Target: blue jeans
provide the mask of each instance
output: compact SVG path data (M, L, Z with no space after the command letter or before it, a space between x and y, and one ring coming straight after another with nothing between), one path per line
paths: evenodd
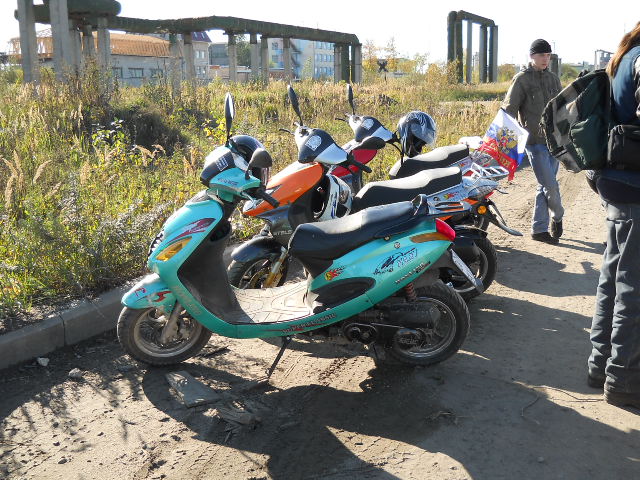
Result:
M606 374L606 386L609 390L640 394L640 257L638 253L640 244L640 204L612 204L602 201L607 213L607 246L604 253L596 299L596 306L591 331L592 352L588 361L589 373Z
M559 186L556 177L558 171L559 163L550 153L546 145L542 144L531 144L526 147L526 151L529 157L530 162L538 183L535 199L535 203L532 224L532 233L548 232L550 212L552 221L561 221L563 217L564 211L561 201Z

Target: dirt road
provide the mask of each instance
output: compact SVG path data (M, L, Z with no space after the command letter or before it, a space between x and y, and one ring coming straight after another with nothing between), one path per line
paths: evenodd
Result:
M586 361L589 351L588 335L604 235L602 209L581 176L560 172L566 211L565 234L558 247L534 242L527 236L535 184L530 168L524 168L506 189L510 194L495 198L511 226L525 232L525 238L510 237L492 226L489 234L499 251L499 269L494 286L471 303L472 330L461 352L437 367L416 369L376 368L372 358L352 355L325 343L294 342L273 377L271 389L250 389L275 356L278 347L261 341L235 341L214 336L203 355L174 369L144 369L123 355L112 334L51 355L49 367L25 366L0 372L0 478L17 479L354 479L640 479L640 415L604 404L601 393L586 386ZM220 403L187 409L176 397L163 377L168 371L184 370L223 393ZM233 427L218 416L219 409L235 404L244 414L237 418L249 425ZM80 368L82 379L72 381L67 374L72 368Z

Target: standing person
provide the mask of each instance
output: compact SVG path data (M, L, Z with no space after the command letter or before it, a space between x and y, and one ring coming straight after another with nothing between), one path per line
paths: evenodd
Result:
M606 169L598 170L595 179L598 193L606 210L607 244L603 257L591 331L592 352L588 361L588 382L591 387L604 388L604 398L608 403L619 406L634 406L640 409L640 257L637 252L640 245L640 171ZM632 31L625 35L607 67L607 71L612 78L612 99L614 120L617 124L640 125L640 21ZM640 165L640 148L636 155Z
M556 245L563 232L562 220L564 212L561 201L559 186L556 178L559 162L549 153L540 125L542 112L548 101L557 95L561 89L560 79L548 69L551 55L551 45L543 39L537 39L531 44L530 51L531 62L528 67L514 76L502 106L510 116L518 119L520 123L529 133L526 150L538 183L535 199L535 204L532 222L532 239ZM550 212L551 216L550 234L549 232Z

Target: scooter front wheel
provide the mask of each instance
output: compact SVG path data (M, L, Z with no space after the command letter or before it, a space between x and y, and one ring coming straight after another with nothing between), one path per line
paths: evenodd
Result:
M197 354L207 343L212 333L183 311L178 320L177 330L167 343L161 342L161 334L166 323L166 317L156 309L152 308L142 309L133 309L125 307L120 314L117 324L117 336L122 347L132 358L147 364L157 366L179 363Z
M424 287L416 288L417 300L409 303L394 312L394 316L402 316L406 311L407 328L399 329L391 340L391 345L388 351L390 356L403 363L411 365L430 365L444 361L459 350L467 336L470 324L470 317L468 309L463 299L452 289L440 282Z

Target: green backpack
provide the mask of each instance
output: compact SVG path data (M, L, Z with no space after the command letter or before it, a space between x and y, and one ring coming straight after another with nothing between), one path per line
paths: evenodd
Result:
M573 172L584 170L595 170L603 168L606 164L609 133L613 125L611 110L611 86L609 77L605 70L595 70L578 78L565 88L555 97L549 101L543 111L541 125L550 153L561 162L566 169Z

